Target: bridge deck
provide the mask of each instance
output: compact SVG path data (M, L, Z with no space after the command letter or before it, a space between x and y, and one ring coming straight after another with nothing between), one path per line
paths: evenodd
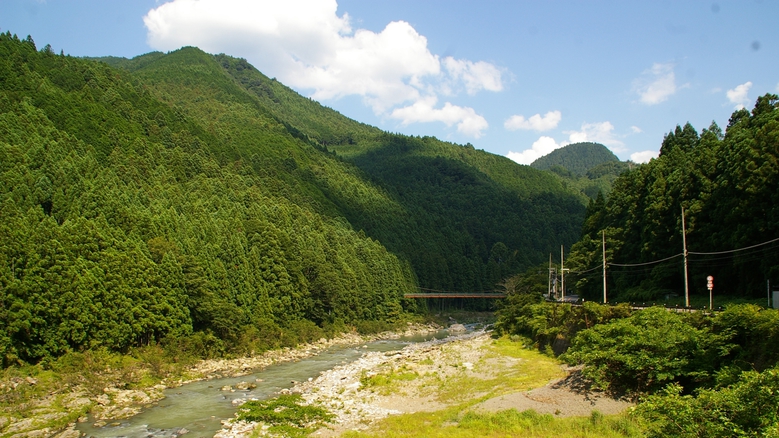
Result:
M404 294L404 298L504 298L507 296L502 293L466 293L468 292L458 293L451 292L443 293L428 292L426 293L416 293Z

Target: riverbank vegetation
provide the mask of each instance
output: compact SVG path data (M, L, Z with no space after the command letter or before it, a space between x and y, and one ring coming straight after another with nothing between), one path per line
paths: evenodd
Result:
M634 311L625 305L611 306L589 303L579 306L542 301L541 292L515 294L498 313L496 328L499 332L526 337L534 348L553 354L560 354L560 359L570 364L583 366L581 374L597 387L641 401L632 415L639 417L650 436L774 436L779 430L779 311L748 304L732 305L717 313L690 312L680 313L660 307Z
M515 409L509 409L495 413L473 412L463 412L463 406L458 406L440 412L409 414L390 417L380 423L376 430L367 433L349 432L341 435L346 438L373 437L451 437L455 438L486 437L539 437L628 438L644 436L640 427L628 415L606 416L594 410L590 416L579 417L557 418L551 414L540 414L530 410L520 412Z

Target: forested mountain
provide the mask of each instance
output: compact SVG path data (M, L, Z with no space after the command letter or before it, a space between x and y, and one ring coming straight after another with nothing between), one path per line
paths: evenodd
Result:
M706 275L715 276L715 295L724 294L748 297L766 297L766 280L775 282L779 273L779 171L779 98L771 93L758 98L753 110L740 109L732 114L725 133L714 123L699 134L690 124L678 126L664 138L658 158L625 173L617 179L608 200L600 198L588 208L581 240L573 247L568 266L580 272L601 264L601 232L605 231L608 263L642 265L638 266L609 266L608 283L614 299L651 300L670 293L684 294L682 208L685 215L691 293L707 294ZM580 278L577 288L588 298L599 298L602 282L599 272L592 272Z
M605 163L620 161L610 150L600 143L587 142L571 143L548 154L535 160L530 166L537 169L544 170L549 170L556 166L562 167L577 176L585 176L587 172L596 167Z
M23 39L0 33L0 348L3 364L52 358L69 351L104 347L115 351L159 341L176 342L201 354L213 355L285 344L323 327L372 321L394 321L419 304L402 296L420 287L450 290L489 290L501 279L542 260L553 249L576 240L585 209L557 178L481 151L436 140L390 134L349 119L298 94L239 59L188 48L166 54L152 53L132 59L104 58L101 62L53 54L49 45L38 51L32 38Z
M594 200L600 193L605 196L610 192L614 181L623 172L635 165L631 162L622 162L607 148L603 144L588 142L581 142L567 145L535 160L530 166L536 169L548 171L558 176L566 186L578 190L589 199Z

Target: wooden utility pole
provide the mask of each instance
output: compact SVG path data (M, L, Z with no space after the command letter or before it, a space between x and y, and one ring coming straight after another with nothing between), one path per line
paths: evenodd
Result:
M561 245L561 266L560 270L561 286L561 299L564 300L565 298L565 291L566 293L565 286L564 273L566 269L564 267L564 245Z
M689 294L688 273L688 254L686 242L686 228L685 223L684 208L682 207L682 226L683 248L684 270L684 279L685 301L685 307L690 308Z
M553 287L552 289L553 283L552 276L553 272L552 263L552 256L551 252L549 258L548 279L548 295L549 299L551 299L553 294ZM556 289L554 293L556 299Z
M565 298L565 292L564 271L564 253L563 249L564 247L565 246L561 245L561 268L560 272L561 282L561 299L564 300Z
M606 257L605 234L605 230L602 230L602 251L603 255L602 259L603 265L603 303L606 304L607 302L607 291L606 268Z

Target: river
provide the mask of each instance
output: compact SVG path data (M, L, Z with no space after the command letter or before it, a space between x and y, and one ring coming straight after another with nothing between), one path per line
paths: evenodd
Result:
M232 402L237 399L267 399L285 388L291 388L295 381L304 381L338 365L354 361L367 352L375 351L380 352L399 350L412 343L448 337L448 331L442 330L436 333L388 340L373 341L357 347L334 346L315 356L293 362L278 363L244 376L198 381L175 388L165 390L165 398L156 405L131 418L112 422L102 427L94 427L94 419L77 425L77 429L88 437L122 437L135 438L158 437L175 437L185 434L187 438L212 437L221 427L221 421L233 417L237 409ZM229 386L234 387L242 382L253 384L257 387L245 390L223 391L223 387Z

